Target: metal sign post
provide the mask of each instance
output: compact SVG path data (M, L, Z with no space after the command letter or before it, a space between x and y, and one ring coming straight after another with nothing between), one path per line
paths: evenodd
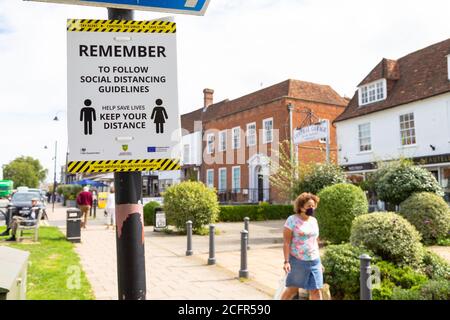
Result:
M116 201L116 219L117 223L116 236L117 264L118 288L118 294L119 300L146 300L146 285L145 262L144 237L143 208L142 204L139 204L141 198L142 184L141 172L114 172L114 184L116 192L115 203ZM133 20L133 11L108 8L108 19L113 20Z

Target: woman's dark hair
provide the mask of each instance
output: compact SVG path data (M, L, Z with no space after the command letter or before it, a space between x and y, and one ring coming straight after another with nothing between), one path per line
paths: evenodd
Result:
M310 200L313 200L317 206L320 200L321 199L317 196L311 193L308 193L304 192L298 196L294 202L294 211L295 213L299 213L301 208Z

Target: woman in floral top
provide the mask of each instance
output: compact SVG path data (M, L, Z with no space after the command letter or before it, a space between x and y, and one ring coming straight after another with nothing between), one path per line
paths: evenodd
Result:
M290 216L287 220L284 226L284 270L288 275L286 281L286 289L283 293L282 300L291 300L297 293L299 287L309 291L310 300L322 300L320 289L323 287L323 269L320 258L318 241L319 231L317 220L313 217L315 208L319 202L319 198L311 193L303 193L294 201L294 208L295 214Z

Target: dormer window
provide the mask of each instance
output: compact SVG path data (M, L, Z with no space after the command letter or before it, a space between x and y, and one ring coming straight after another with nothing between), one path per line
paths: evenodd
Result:
M361 106L380 101L385 100L387 95L386 81L387 80L383 79L378 81L370 83L359 88L359 105Z

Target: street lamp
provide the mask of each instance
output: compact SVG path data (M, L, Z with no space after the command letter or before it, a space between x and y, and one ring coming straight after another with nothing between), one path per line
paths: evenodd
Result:
M64 173L64 183L67 184L68 176L67 172L68 166L68 156L69 154L68 147L67 145L66 155L66 159ZM58 110L53 119L53 121L59 121L58 114L61 112L66 112L63 110Z
M52 201L52 212L54 212L55 201L56 195L56 183L57 185L56 176L56 172L57 154L57 141L55 141L55 154L53 159L54 161L54 179L53 184ZM43 148L48 149L48 147L46 146Z

